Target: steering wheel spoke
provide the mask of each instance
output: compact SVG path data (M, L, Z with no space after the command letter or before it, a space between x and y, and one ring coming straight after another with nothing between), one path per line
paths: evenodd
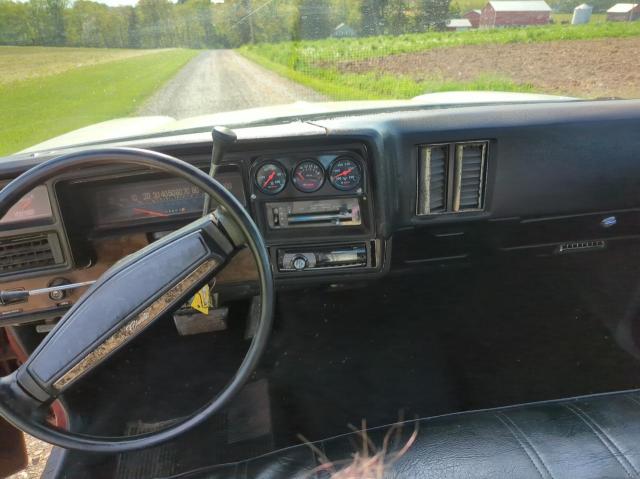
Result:
M167 236L117 263L98 280L62 319L20 369L17 376L18 383L33 397L44 402L55 397L80 378L97 367L159 318L182 305L190 296L224 266L234 251L234 246L218 226L214 215L207 216Z

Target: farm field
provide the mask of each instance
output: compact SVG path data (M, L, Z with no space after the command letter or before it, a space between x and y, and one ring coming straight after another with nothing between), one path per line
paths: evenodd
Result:
M0 155L12 153L57 135L94 123L128 115L190 60L198 52L184 49L158 50L126 50L42 47L0 47L0 69L10 74L8 80L3 73L0 83L0 111L6 112L0 119Z
M451 79L463 85L484 77L500 77L522 87L523 91L531 91L591 98L611 97L640 98L640 70L637 66L637 59L640 55L640 37L635 38L557 41L541 43L499 45L475 45L442 49L432 49L424 52L398 55L359 61L340 62L337 66L339 72L346 75L361 74L366 75L376 72L380 74L399 75L420 84L425 81L426 73L444 80Z
M159 50L129 49L72 48L64 47L39 47L1 46L0 51L0 71L4 72L0 78L0 85L38 77L48 76L85 66L89 66L159 52Z
M374 37L354 39L338 39L243 46L240 50L245 56L283 75L317 90L335 99L365 99L408 98L428 92L463 90L492 90L557 93L574 95L586 98L605 96L640 97L636 56L640 42L640 22L627 23L603 23L578 26L556 25L511 29L500 29ZM608 81L618 73L613 85ZM410 62L415 62L414 68L407 67Z

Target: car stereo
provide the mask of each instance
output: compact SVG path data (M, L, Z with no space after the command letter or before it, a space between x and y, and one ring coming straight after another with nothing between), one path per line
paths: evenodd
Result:
M277 255L278 269L282 272L289 272L338 268L345 268L364 267L368 266L370 262L368 250L365 243L357 244L317 246L304 248L284 249L277 249Z

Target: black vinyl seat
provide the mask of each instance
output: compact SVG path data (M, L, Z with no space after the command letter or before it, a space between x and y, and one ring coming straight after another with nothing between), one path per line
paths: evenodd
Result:
M454 414L404 422L400 428L388 435L389 427L371 429L366 432L379 451L387 434L390 440L384 478L448 478L465 479L476 478L499 479L505 478L540 479L640 478L640 390L635 390ZM311 473L328 460L335 463L338 470L362 447L361 434L350 433L307 445L295 446L242 462L211 467L176 476L182 478L217 479L329 478L326 472ZM415 440L400 457L399 452L415 433Z

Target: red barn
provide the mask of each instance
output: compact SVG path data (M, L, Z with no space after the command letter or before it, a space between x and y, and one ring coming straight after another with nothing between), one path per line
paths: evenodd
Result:
M550 23L550 17L551 9L545 1L541 0L525 0L517 1L491 0L483 9L480 18L480 27L485 28L507 26L544 25Z
M607 21L632 21L640 19L640 4L624 3L618 3L613 6L607 10Z
M473 28L478 28L480 23L481 11L482 10L471 10L469 11L463 15L463 19L464 18L468 19L471 24L472 29Z

